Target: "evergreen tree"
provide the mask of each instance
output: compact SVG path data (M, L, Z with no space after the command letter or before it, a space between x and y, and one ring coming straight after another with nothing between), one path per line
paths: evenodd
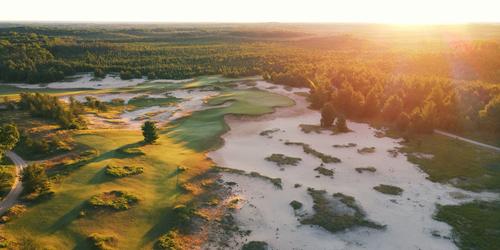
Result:
M24 169L22 173L22 177L23 185L25 192L29 194L34 192L38 192L42 193L50 189L50 184L43 165L37 164L33 164Z
M143 124L142 128L142 132L144 137L144 142L151 144L153 143L159 138L157 128L155 123L151 121L147 121Z
M334 127L335 132L341 133L345 133L350 131L348 127L347 126L346 120L344 116L340 116L336 119L335 124L335 129Z
M333 105L330 103L326 103L323 107L321 111L321 119L320 124L321 122L321 127L327 128L332 126L333 123L335 118L335 113Z

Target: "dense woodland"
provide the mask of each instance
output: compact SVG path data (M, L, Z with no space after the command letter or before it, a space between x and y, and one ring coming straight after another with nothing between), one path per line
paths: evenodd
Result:
M336 116L389 123L402 130L413 132L428 132L435 128L453 131L486 130L498 135L500 131L500 36L486 26L468 27L469 35L456 35L452 41L436 29L420 40L412 40L422 34L394 32L389 29L381 31L386 38L374 37L362 32L361 28L354 26L354 35L344 32L328 33L324 30L335 30L337 27L309 27L285 25L241 26L228 25L192 27L188 25L147 27L139 26L91 26L80 28L52 25L14 25L0 28L0 80L6 82L26 82L33 83L57 81L78 72L94 72L95 77L103 77L109 73L119 73L123 79L137 78L145 76L150 79L162 78L179 79L201 75L220 74L232 76L261 75L272 82L294 86L309 87L311 106L320 110L327 102L333 105ZM79 122L71 108L57 108L57 112L49 114L38 106L33 111L30 105L37 105L41 102L57 107L57 101L33 96L25 96L22 107L42 116L46 116L58 120L64 127L79 127ZM478 35L480 30L487 30L489 37ZM444 27L445 30L453 30L457 27Z

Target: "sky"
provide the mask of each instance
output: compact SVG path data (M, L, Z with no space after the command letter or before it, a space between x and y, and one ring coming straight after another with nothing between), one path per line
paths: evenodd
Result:
M451 23L490 22L500 23L500 0L138 0L134 1L130 0L2 0L0 11L0 21L60 21L83 22L338 22L416 24Z

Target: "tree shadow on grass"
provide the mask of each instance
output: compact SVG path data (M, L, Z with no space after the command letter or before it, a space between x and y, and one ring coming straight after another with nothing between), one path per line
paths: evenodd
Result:
M72 209L64 215L61 217L49 227L48 232L49 233L54 233L58 231L59 230L66 228L76 219L78 219L80 212L84 209L86 205L86 201L84 201L79 204Z
M91 184L101 184L105 182L112 181L118 178L114 177L113 177L106 174L106 169L107 168L103 167L90 179L88 183Z
M72 172L75 171L81 167L91 163L96 163L111 159L124 159L136 157L142 155L141 151L135 152L127 152L127 150L137 148L144 145L144 142L140 141L140 142L131 143L123 146L92 157L86 158L71 164L63 164L55 166L48 171L49 176L56 175L68 175Z

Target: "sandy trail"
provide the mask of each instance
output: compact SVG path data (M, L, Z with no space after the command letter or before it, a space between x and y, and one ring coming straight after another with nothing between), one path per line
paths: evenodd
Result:
M316 111L308 110L306 99L280 87L269 89L272 84L260 81L257 86L293 98L297 105L293 107L278 109L276 113L255 119L230 117L226 119L231 130L223 136L226 145L208 155L220 166L244 170L248 172L254 171L273 178L282 178L283 190L279 190L267 181L228 173L224 173L222 179L227 182L233 181L239 184L232 190L244 200L235 215L241 229L253 231L248 237L243 237L238 241L256 240L268 242L271 247L278 249L457 249L450 239L451 227L444 223L433 220L436 204L457 204L475 199L493 200L498 199L498 195L493 193L474 193L426 180L427 175L416 166L408 161L405 155L391 156L387 151L400 146L398 140L387 138L379 138L374 135L376 130L365 124L348 122L351 133L332 135L328 132L306 134L300 130L299 124L317 124L321 115ZM326 190L329 194L340 192L354 197L367 214L367 218L378 223L387 225L387 229L383 231L365 228L356 228L340 233L333 234L321 228L301 225L289 204L293 199L305 204L302 212L312 214L312 199L305 190L309 187ZM304 153L301 147L285 145L285 141L302 142L321 152L340 158L343 162L334 164L324 164L326 168L334 170L336 175L332 178L318 174L314 169L322 163L319 159ZM298 166L286 167L283 171L273 163L263 159L273 153L278 153L303 158ZM379 184L387 184L400 187L405 190L401 196L386 195L372 189ZM374 173L358 173L354 168L372 166L378 170ZM363 147L376 147L375 153L361 155L356 150ZM279 132L273 133L270 138L258 134L263 131L278 128ZM335 148L331 145L357 143L357 148ZM454 198L456 193L464 194L465 198L459 200ZM293 187L295 183L302 184L300 188Z
M6 151L5 154L8 158L9 157L16 166L16 174L14 182L12 188L5 198L0 202L0 215L4 214L6 211L16 203L18 198L22 192L23 188L22 183L20 179L22 170L27 167L27 163L19 156L15 153L11 151Z

